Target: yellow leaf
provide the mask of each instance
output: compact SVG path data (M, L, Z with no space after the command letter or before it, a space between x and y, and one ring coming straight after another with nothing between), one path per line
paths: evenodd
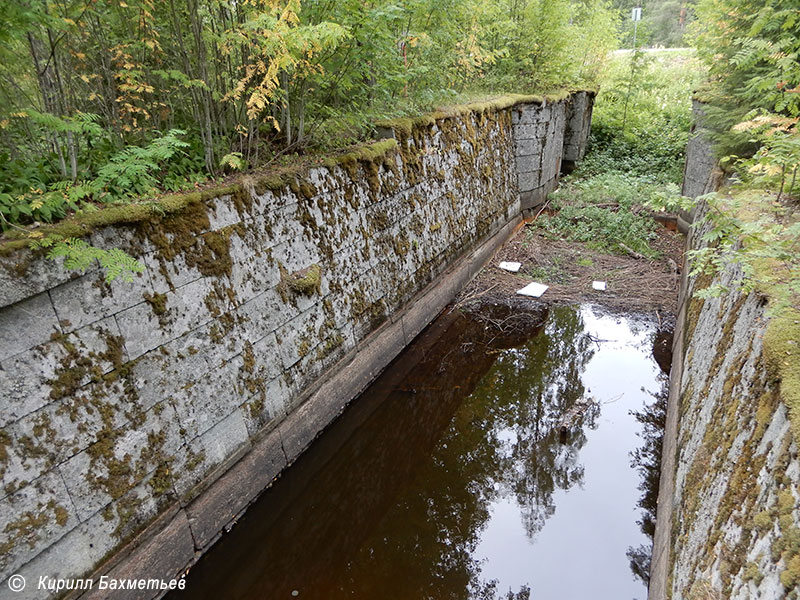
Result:
M28 235L29 238L36 238L34 239L42 238L44 234L42 232L38 231L30 231Z

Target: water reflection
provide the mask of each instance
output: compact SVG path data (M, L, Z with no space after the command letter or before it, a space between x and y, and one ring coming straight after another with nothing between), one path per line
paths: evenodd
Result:
M633 510L638 496L636 474L627 464L639 425L628 410L643 406L641 387L652 383L658 368L642 346L652 327L633 332L623 321L571 307L552 308L549 315L529 311L509 325L509 308L499 307L483 320L454 312L439 319L314 445L247 513L240 524L190 571L185 598L429 598L434 599L628 598L644 589L628 580L625 548L644 540L636 528ZM559 443L558 421L579 400L592 396L598 400L580 417L564 443ZM615 538L614 551L602 545Z
M639 506L642 510L642 516L638 522L642 532L648 537L648 543L634 547L630 547L627 552L632 572L646 584L649 584L653 537L655 532L664 428L666 423L666 412L668 392L668 378L665 374L660 377L662 386L659 392L651 394L653 400L640 411L635 411L631 413L642 426L642 431L638 434L642 440L642 445L631 453L633 467L637 469L641 477ZM656 344L661 344L657 339Z

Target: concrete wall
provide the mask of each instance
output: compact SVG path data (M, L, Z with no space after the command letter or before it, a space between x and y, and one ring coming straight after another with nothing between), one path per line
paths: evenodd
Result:
M693 98L692 107L692 118L693 122L687 144L686 155L681 193L685 196L695 198L716 191L720 186L723 176L717 161L708 132L704 125L705 114L702 102ZM680 232L687 233L693 218L693 213L682 211L678 218L678 224Z
M678 416L674 487L671 497L671 555L665 596L675 599L709 598L730 599L761 598L770 599L797 598L800 584L800 463L797 442L791 428L781 382L765 348L765 335L770 324L766 299L755 293L745 293L736 288L742 273L733 265L715 278L689 278L685 293L688 300L684 325L684 352L674 359L682 361L676 408ZM719 298L699 299L693 294L714 282L729 286L732 291Z
M555 185L565 144L573 155L589 133L572 125L565 141L565 123L589 123L569 117L576 97L582 115L590 114L592 94L580 93L554 102L507 100L396 125L390 139L320 166L264 177L249 176L226 188L171 198L131 214L118 211L115 224L87 228L86 238L99 247L122 247L147 267L132 283L106 283L98 267L78 276L24 249L0 259L0 475L0 532L0 598L9 594L5 578L19 572L33 582L40 577L77 577L87 573L171 577L190 564L439 311L511 232L521 213L520 188L538 195ZM28 589L25 598L48 596Z
M769 298L757 292L743 292L741 267L731 264L716 276L688 277L685 264L671 375L649 596L650 600L749 599L795 599L800 597L800 465L798 450L799 415L790 416L798 392L787 379L786 369L800 363L798 339L785 340L788 331L800 331L796 310L787 320L786 309L769 311ZM683 193L696 196L716 190L720 181L708 141L697 138L690 142L690 156L699 162L687 165ZM688 237L688 249L703 248L705 202L700 203L692 216L696 222ZM702 299L696 293L717 283L730 290L719 297Z
M549 193L556 189L564 160L569 164L568 171L584 156L590 127L594 96L592 92L579 92L567 100L547 103L537 111L515 111L513 118L515 137L515 155L519 178L519 189L523 209L527 214L543 203Z

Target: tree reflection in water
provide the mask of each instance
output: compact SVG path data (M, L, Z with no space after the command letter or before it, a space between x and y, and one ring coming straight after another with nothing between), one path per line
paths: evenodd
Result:
M555 512L554 492L583 484L585 472L578 455L587 440L586 428L594 428L600 407L593 406L563 444L558 440L557 422L587 391L580 376L596 350L577 307L553 308L543 327L543 315L529 312L520 325L500 333L489 321L454 313L439 321L406 351L246 514L241 523L190 571L185 598L287 598L293 596L330 600L356 598L461 600L465 598L527 600L532 592L526 585L507 593L481 576L481 562L473 555L490 518L492 503L510 498L519 506L526 534L532 540Z
M659 392L650 394L654 400L640 411L630 411L643 428L639 434L644 444L631 453L632 465L638 470L642 480L638 488L642 494L639 501L643 516L638 523L642 531L649 539L649 543L635 547L629 547L627 554L633 574L645 583L649 584L652 549L652 542L655 531L664 428L666 423L666 414L668 391L668 377L662 374L661 379L662 386Z

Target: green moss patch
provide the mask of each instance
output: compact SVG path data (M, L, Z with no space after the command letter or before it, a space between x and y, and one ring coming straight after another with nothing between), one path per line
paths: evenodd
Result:
M284 266L279 264L281 278L278 286L278 290L284 302L288 302L291 298L290 292L296 294L309 296L320 292L321 283L322 269L317 263L310 266L290 274Z
M456 117L471 113L481 115L492 112L496 112L522 104L542 104L546 102L556 102L566 99L574 92L566 89L562 89L549 94L538 95L509 94L455 106L443 107L438 110L415 117L405 117L383 120L376 123L377 126L391 129L407 137L411 135L412 131L416 128L430 126L438 120ZM595 93L590 90L576 90L591 93Z
M800 310L788 307L770 318L764 338L764 352L770 374L780 380L780 395L788 409L794 440L800 440Z

